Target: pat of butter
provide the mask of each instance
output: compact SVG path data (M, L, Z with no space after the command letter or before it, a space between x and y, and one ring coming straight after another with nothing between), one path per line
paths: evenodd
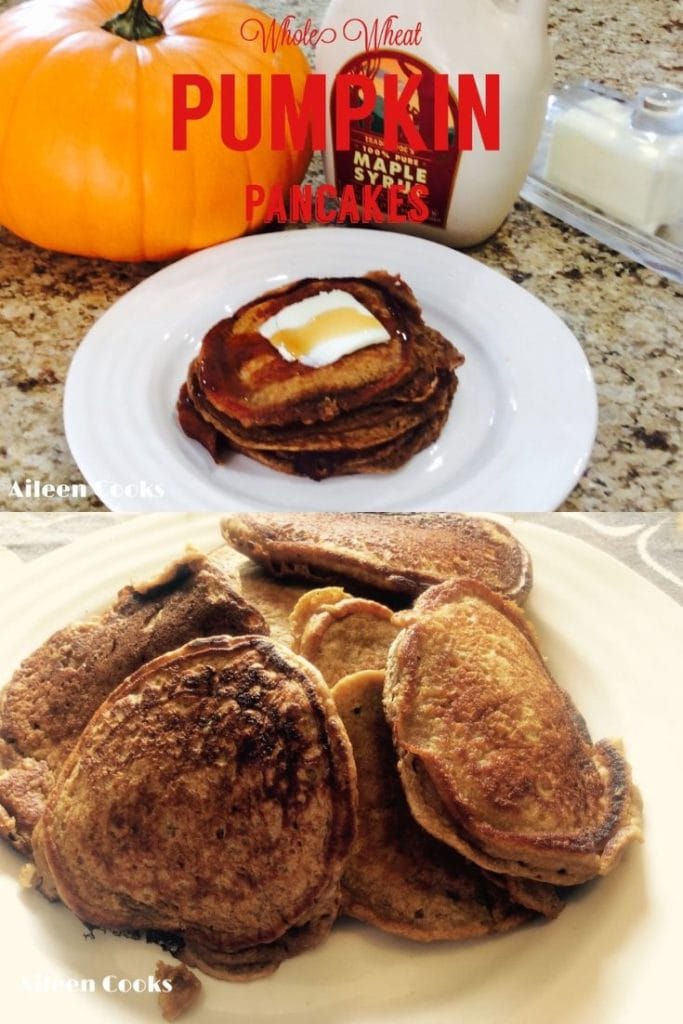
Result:
M350 293L339 289L333 289L302 300L285 307L259 327L259 333L273 345L284 359L291 362L296 360L307 366L320 367L334 363L341 358L365 347L389 341L390 335L379 320Z
M683 216L683 169L680 137L631 130L631 107L607 97L597 96L559 113L553 128L544 175L549 183L588 202L604 213L650 234L655 234L662 225L674 223Z

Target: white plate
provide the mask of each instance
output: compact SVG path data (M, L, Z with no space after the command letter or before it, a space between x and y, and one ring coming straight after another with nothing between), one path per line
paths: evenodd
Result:
M67 380L64 411L66 435L73 454L86 479L105 504L116 511L269 509L350 511L396 510L545 511L555 509L572 489L588 463L597 425L597 400L589 366L575 337L547 307L509 280L472 259L437 244L407 236L358 229L324 228L241 239L198 253L159 272L122 298L95 324L76 353ZM425 320L453 341L466 357L451 415L439 440L391 475L360 475L315 482L274 472L240 455L217 468L206 451L180 431L175 415L176 394L207 328L266 290L306 276L358 275L380 267L402 275L422 303ZM150 493L155 484L164 495Z
M23 572L24 564L21 558L8 548L4 547L0 547L0 590L10 589L16 586L19 577Z
M536 580L529 608L556 677L573 694L596 736L623 736L646 807L646 845L631 848L614 874L586 887L555 922L530 926L510 935L463 943L422 945L392 938L359 923L341 923L322 947L287 962L269 979L241 986L204 978L202 1004L187 1020L210 1024L418 1024L632 1024L670 1020L679 998L680 923L683 917L680 859L683 838L679 814L683 696L680 682L683 610L649 583L608 556L582 542L536 525L517 521L512 528L532 553ZM86 942L83 927L66 909L20 889L15 880L21 860L0 843L0 912L5 940L0 965L0 990L7 1020L122 1023L160 1020L153 995L106 993L101 990L103 977L146 978L160 954L156 947L99 933ZM154 568L180 551L188 540L209 549L219 541L217 522L212 517L158 517L138 518L81 540L26 567L26 580L12 598L0 596L1 622L12 612L15 628L2 634L0 649L6 672L53 629L109 600L119 585ZM72 977L95 979L96 992L41 994L25 989Z

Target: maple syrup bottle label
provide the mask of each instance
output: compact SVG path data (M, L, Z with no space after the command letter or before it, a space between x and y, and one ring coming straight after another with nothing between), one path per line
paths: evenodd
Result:
M412 54L389 50L375 50L356 55L340 69L338 76L361 76L371 82L374 89L374 105L362 120L351 120L348 140L350 148L341 148L337 133L336 88L331 92L331 118L336 186L339 191L346 186L352 185L360 207L369 188L375 192L376 202L384 215L388 212L388 190L399 188L407 195L416 186L420 186L422 198L429 212L421 223L442 227L446 225L460 158L457 142L457 99L448 86L448 78ZM351 105L360 109L368 104L368 86L360 84L351 88Z

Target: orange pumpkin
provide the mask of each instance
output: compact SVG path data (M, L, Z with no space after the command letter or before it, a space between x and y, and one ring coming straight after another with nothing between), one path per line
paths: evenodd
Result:
M251 7L226 0L149 0L146 12L138 0L121 15L121 0L31 0L0 15L0 222L18 235L47 248L116 260L166 259L241 235L260 224L246 222L245 185L288 186L302 179L311 153L295 151L288 136L288 147L276 153L270 149L270 82L263 85L263 141L249 152L235 152L222 144L220 125L220 75L235 75L237 126L246 119L246 74L290 74L298 103L310 68L302 52L292 44L264 54L262 45L242 39L240 26L251 17L269 25L273 19ZM180 152L172 149L172 75L200 73L212 81L215 98L210 114L188 125L188 149Z

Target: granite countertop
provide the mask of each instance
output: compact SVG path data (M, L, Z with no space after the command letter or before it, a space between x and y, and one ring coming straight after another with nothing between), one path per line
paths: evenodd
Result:
M581 511L683 509L683 372L681 368L683 305L680 288L528 205L521 200L495 237L469 252L474 258L501 271L549 305L577 335L591 364L599 393L600 427L590 467L562 508ZM9 494L10 481L32 479L57 484L83 481L68 451L62 424L63 385L71 357L92 322L118 298L158 268L152 265L114 264L53 253L31 246L0 228L0 509L54 510L55 499L22 499ZM683 24L680 3L670 0L600 0L550 0L550 24L555 43L557 81L586 76L629 91L648 81L682 82L683 66L677 44ZM302 21L309 14L319 21L325 0L273 0L259 5L279 16L292 12ZM76 509L100 507L97 498L62 498L59 505ZM0 10L13 1L0 0Z

